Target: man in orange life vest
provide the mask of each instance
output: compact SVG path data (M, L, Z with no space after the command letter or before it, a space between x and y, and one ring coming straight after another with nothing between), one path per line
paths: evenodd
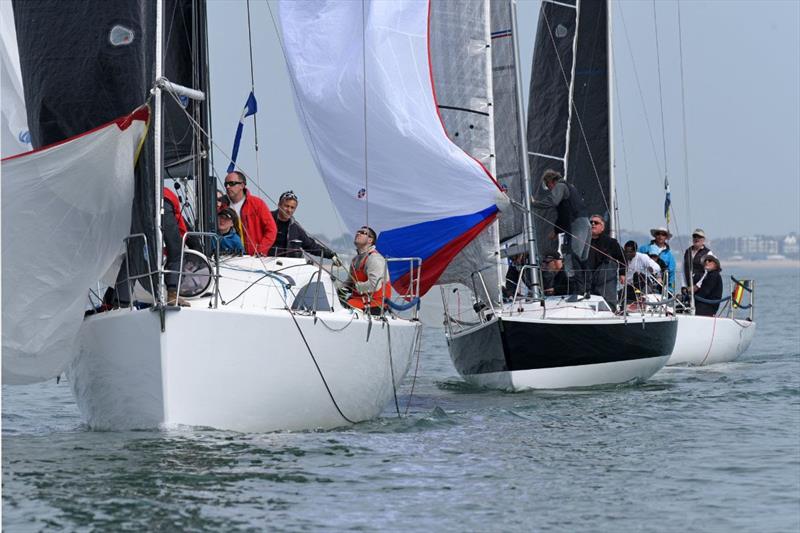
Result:
M391 286L388 279L384 279L387 275L385 258L377 251L375 244L377 237L375 230L364 225L355 233L354 244L357 250L357 255L353 258L350 269L350 278L345 286L352 289L352 293L348 301L349 306L360 309L368 309L373 316L381 314L384 303L391 295Z

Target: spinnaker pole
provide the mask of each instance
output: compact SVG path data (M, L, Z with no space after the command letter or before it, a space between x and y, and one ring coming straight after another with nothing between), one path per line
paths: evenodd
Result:
M155 292L154 297L158 305L163 308L166 302L164 282L164 272L162 266L163 235L161 229L161 221L163 209L163 146L162 117L163 113L162 90L160 84L155 83L153 89L155 111L154 116L154 174L155 190L153 191L155 203L155 225L154 229L155 239L155 254L158 274L158 285ZM163 75L163 0L157 0L156 5L155 60L155 80L160 80Z

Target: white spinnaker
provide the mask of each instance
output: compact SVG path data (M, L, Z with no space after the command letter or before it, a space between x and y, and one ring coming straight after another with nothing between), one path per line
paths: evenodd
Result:
M76 353L76 338L83 319L88 291L107 270L123 249L123 239L129 232L134 191L135 154L146 128L145 120L134 120L125 130L112 123L58 145L2 161L2 383L21 384L45 380L57 376Z
M2 157L8 157L31 150L30 137L28 129L26 112L15 27L12 2L3 0L0 4L0 104L1 118L0 153Z
M436 111L431 85L427 47L428 1L421 0L366 1L333 0L314 2L287 0L280 3L280 21L290 74L295 82L295 101L309 146L335 205L350 231L369 223L377 232L450 217L475 213L497 204L505 206L507 200L480 165L446 137ZM365 105L364 62L366 54L366 101Z

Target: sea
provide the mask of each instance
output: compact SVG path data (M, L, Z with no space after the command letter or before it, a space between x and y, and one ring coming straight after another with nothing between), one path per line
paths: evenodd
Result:
M399 393L400 417L393 404L376 420L337 430L287 433L248 434L202 429L96 433L83 426L67 382L2 388L2 531L641 531L800 532L800 269L758 269L755 273L757 334L749 350L736 362L699 368L666 368L641 385L581 390L513 393L477 389L462 382L451 364L441 328L435 321L426 328L420 357ZM747 273L725 270L742 278Z

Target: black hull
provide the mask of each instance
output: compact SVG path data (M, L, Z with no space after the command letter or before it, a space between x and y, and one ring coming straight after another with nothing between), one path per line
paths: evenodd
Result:
M534 322L498 319L448 340L449 353L456 369L462 375L475 375L499 372L567 367L628 361L667 356L671 354L675 343L677 328L677 320L665 320L641 322L611 322L565 323L547 319Z

